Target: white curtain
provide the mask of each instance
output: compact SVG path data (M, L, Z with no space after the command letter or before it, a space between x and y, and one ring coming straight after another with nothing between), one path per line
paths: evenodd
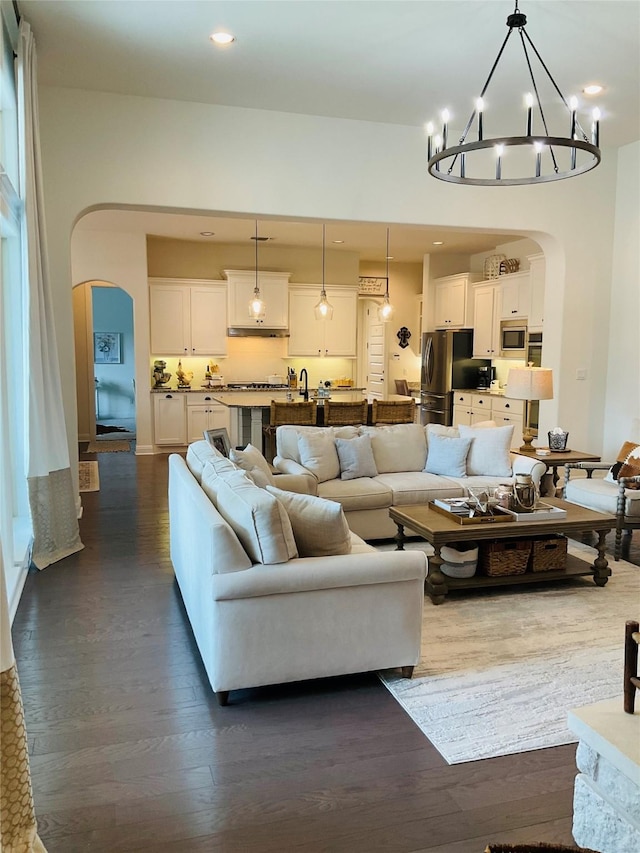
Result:
M27 374L29 378L28 403L28 487L34 537L32 562L40 569L82 549L79 532L63 409L61 382L56 343L45 231L43 187L38 125L37 66L35 43L29 24L22 20L20 24L18 58L18 78L21 168L25 209L24 262L28 307L28 335Z
M31 785L27 738L19 681L12 645L6 593L2 548L0 548L0 850L4 853L47 853L38 836Z

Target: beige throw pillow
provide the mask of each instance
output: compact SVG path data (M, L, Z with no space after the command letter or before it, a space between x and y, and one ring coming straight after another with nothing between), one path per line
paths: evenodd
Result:
M241 469L247 471L253 480L263 488L267 483L274 485L274 477L268 462L259 450L249 443L244 450L232 449L229 454L229 458Z
M300 557L319 557L346 554L351 553L351 535L341 504L320 497L281 490L275 487L267 486L267 491L281 502L288 514Z
M301 465L314 474L319 483L338 478L340 474L340 465L333 434L327 430L323 431L299 433L298 438L298 447Z
M418 424L400 424L381 426L365 426L361 428L361 434L369 435L378 474L389 473L396 473L412 471L422 471L426 462L427 448L424 428Z
M466 462L466 471L468 476L512 476L512 467L510 453L510 448L514 429L513 425L498 427L475 427L459 425L460 437L472 439Z

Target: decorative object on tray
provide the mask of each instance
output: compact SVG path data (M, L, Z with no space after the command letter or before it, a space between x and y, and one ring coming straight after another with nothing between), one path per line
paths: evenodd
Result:
M549 450L552 452L566 452L569 433L564 431L561 427L555 427L550 431L548 433L548 438Z
M509 259L505 259L500 262L499 269L499 275L509 274L513 273L518 272L520 265L520 260L513 258Z
M476 505L471 504L467 498L454 498L450 499L437 499L429 503L430 507L437 512L460 524L473 524L499 522L502 523L509 520L513 520L513 516L494 513L492 509L488 509L486 513L481 512Z
M539 497L537 489L530 474L516 474L516 481L514 486L513 495L512 507L520 512L532 511L536 506Z
M506 261L506 255L502 254L495 254L487 257L484 262L483 273L485 279L489 279L498 278L500 274L500 266L503 261Z
M500 540L495 542L487 541L481 543L480 554L480 567L483 574L491 577L524 574L527 568L532 545L531 540Z
M155 381L154 388L163 388L167 382L171 379L172 374L166 371L166 361L162 360L154 360L154 368L152 373L152 377Z
M496 509L496 514L504 514L512 518L516 521L528 521L559 520L567 517L567 510L539 501L534 509L525 511L499 506Z

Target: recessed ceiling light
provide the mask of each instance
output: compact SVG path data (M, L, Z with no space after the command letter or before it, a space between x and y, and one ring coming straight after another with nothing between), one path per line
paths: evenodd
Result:
M585 86L582 90L583 93L589 95L596 95L602 92L603 86L596 84L592 84Z
M393 260L394 258L394 256L391 256L389 255L385 257L385 260Z
M436 246L443 245L444 243L444 241L433 241L432 245Z
M250 239L255 241L262 242L271 240L274 238L267 236L251 236Z
M343 244L344 242L344 240L332 240L332 243L337 244Z
M214 236L214 233L216 232L206 231L202 231L201 233L200 231L200 235L204 237L209 237Z
M210 35L210 39L217 45L226 45L230 44L235 41L235 37L231 34L223 31L218 31L220 32L215 32Z

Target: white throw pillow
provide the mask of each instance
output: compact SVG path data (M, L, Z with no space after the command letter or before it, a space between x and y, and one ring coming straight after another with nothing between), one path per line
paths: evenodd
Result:
M371 443L376 466L378 473L394 473L412 471L423 471L426 460L426 441L424 429L421 425L414 423L383 426L363 426L360 431L362 435L369 435Z
M424 472L446 476L465 477L467 472L466 465L467 456L471 445L471 438L465 438L440 435L432 432L429 436L428 453Z
M224 478L219 477L216 483L216 504L219 512L233 529L245 550L254 563L271 564L283 563L298 556L294 535L289 517L283 505L273 496L250 481L246 472L238 470Z
M351 534L342 507L339 503L315 496L285 491L268 485L266 490L278 499L286 509L291 523L298 551L300 557L319 557L346 554L351 553Z
M307 432L298 434L298 447L300 458L300 464L314 474L319 483L338 478L340 474L340 465L333 433L325 430L316 432Z
M335 443L340 465L340 477L344 480L354 479L362 477L374 477L378 474L372 449L370 438L367 434L349 439L336 438Z
M259 450L249 443L243 450L232 449L228 457L240 468L248 472L251 477L256 483L262 487L267 484L274 485L274 476L267 461Z
M468 476L511 476L512 468L510 449L514 429L514 425L495 427L484 427L480 428L460 425L459 430L461 438L471 438L472 442L467 458L466 470Z

